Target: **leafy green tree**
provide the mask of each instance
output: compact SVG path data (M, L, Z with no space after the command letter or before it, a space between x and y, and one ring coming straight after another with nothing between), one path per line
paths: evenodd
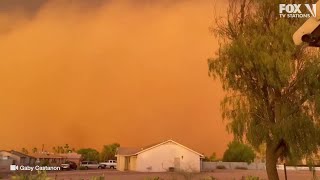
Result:
M90 148L82 148L84 149L79 149L77 152L77 153L82 155L82 159L88 161L98 161L99 159L99 152L97 150Z
M253 162L255 158L255 154L253 149L249 146L240 142L236 141L233 141L228 144L228 148L227 149L224 153L223 157L223 161L228 162L245 162L249 163Z
M226 93L225 97L221 104L223 118L228 119L227 129L234 134L235 138L240 141L244 139L257 150L261 144L266 143L266 167L269 180L279 180L276 164L280 158L293 154L298 157L310 156L319 146L320 80L320 62L318 49L310 48L305 45L295 46L292 39L293 34L303 22L298 18L292 18L288 19L279 17L279 3L290 3L290 0L231 0L226 18L217 18L212 29L214 33L220 40L220 47L216 56L208 60L209 74L215 78L219 78ZM313 3L310 1L302 1L298 3Z
M104 145L104 146L101 152L100 156L100 160L102 161L111 160L115 160L116 158L115 156L118 148L120 147L120 144L116 143L112 143L114 144Z

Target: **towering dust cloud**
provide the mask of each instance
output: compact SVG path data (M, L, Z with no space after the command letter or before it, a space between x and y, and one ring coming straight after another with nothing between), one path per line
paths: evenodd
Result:
M0 103L1 125L0 137L1 141L0 149L21 149L21 147L40 147L42 143L49 151L51 146L68 143L76 147L90 147L101 148L103 144L115 142L128 146L139 146L172 138L201 152L209 154L213 149L221 154L230 138L226 133L220 117L219 102L223 96L219 83L213 84L207 73L207 58L213 55L217 47L217 42L209 32L208 28L212 19L215 6L224 7L222 3L207 0L195 1L191 0L163 1L125 1L109 0L79 1L71 0L59 1L37 0L33 1L1 0L0 5Z

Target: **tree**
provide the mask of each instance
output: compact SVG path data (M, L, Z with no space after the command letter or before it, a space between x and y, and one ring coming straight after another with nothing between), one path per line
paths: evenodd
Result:
M64 152L67 153L71 151L69 148L70 148L69 144L65 144L64 149L65 149Z
M216 153L214 151L210 157L205 156L207 157L204 158L204 161L210 162L214 162L217 161Z
M225 97L221 104L223 118L228 120L227 130L234 134L235 139L240 141L244 139L256 149L262 144L266 143L266 167L269 180L279 180L276 165L279 158L293 154L297 157L310 156L319 146L320 82L320 63L318 50L305 45L295 46L292 39L292 35L298 27L302 24L302 20L293 18L288 19L279 17L278 11L280 0L230 0L226 18L216 18L213 33L220 38L220 46L216 57L208 59L209 73L213 78L219 78L226 93ZM280 3L291 3L287 0ZM312 3L304 1L300 3Z
M32 150L33 153L37 153L38 151L38 150L35 146Z
M120 144L116 143L112 143L114 144L104 145L104 146L101 152L100 156L100 160L102 161L111 160L115 160L116 158L115 156L118 148L120 147Z
M22 148L21 151L22 153L27 154L29 153L27 149L26 148Z
M240 142L236 141L232 141L232 142L228 144L228 148L227 149L224 153L223 157L223 161L228 162L245 162L249 163L253 162L255 158L255 154L253 149L249 146Z
M266 156L266 144L264 143L260 145L257 150L257 157L263 162L265 162Z
M58 149L54 146L53 148L52 146L52 149L54 153L58 153Z
M76 152L79 154L81 154L83 160L90 161L98 161L99 159L99 152L97 150L90 148L83 148L85 149L80 149Z
M63 147L61 146L57 146L57 151L58 153L62 153L63 154L65 152Z

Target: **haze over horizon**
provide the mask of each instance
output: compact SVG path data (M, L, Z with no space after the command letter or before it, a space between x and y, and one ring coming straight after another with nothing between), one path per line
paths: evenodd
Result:
M134 1L99 0L59 1L36 0L31 3L21 0L0 0L0 81L1 85L0 92L1 99L0 103L1 125L0 137L1 141L0 149L16 149L38 147L45 143L46 150L51 151L51 146L68 144L72 147L93 147L100 151L103 145L118 142L123 146L138 147L169 139L172 139L199 152L208 155L214 152L221 156L232 137L227 132L221 117L220 102L224 96L220 83L208 76L207 58L213 57L218 47L218 41L209 31L216 10L225 10L225 5L222 1L202 0L150 1L146 0Z

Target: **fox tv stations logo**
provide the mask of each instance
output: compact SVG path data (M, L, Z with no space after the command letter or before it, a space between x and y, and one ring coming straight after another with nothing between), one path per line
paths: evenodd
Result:
M279 12L280 18L305 18L316 17L316 4L279 4ZM304 10L304 14L303 12Z

